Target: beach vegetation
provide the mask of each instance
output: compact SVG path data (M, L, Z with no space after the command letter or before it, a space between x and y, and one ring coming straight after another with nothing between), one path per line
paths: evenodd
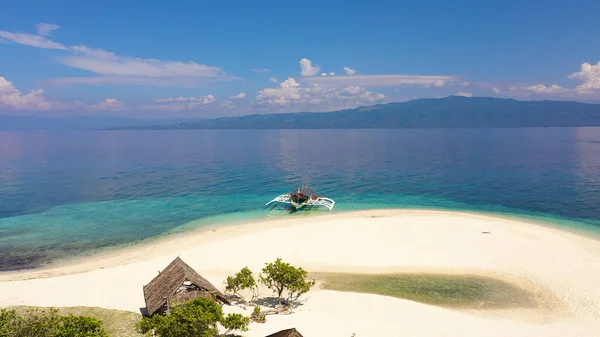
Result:
M265 323L266 321L266 313L262 311L258 305L255 305L252 313L250 317L252 321L254 321L260 323Z
M243 316L242 314L229 314L223 318L219 323L227 330L223 334L223 336L227 336L234 331L248 331L248 326L250 322L250 317Z
M10 307L11 310L7 313L13 312L16 315L26 316L28 311L35 312L37 308L39 313L41 309L48 312L55 311L58 316L69 316L69 315L90 317L102 322L103 329L107 332L108 336L113 337L139 337L143 336L136 331L136 323L140 321L143 316L137 313L126 311L93 307L84 307L80 306L76 307L44 308L40 307L20 306ZM0 337L8 336L0 332Z
M265 286L273 291L277 296L279 303L282 303L284 290L288 295L287 300L296 300L303 294L309 291L314 286L315 282L314 280L307 280L308 272L300 267L296 267L284 262L278 257L274 262L266 264L260 275L260 280Z
M103 328L103 323L95 318L82 316L76 316L72 315L59 317L57 326L54 331L52 337L108 337L107 333Z
M426 273L420 274L401 273L397 274L356 274L334 273L318 273L313 276L322 281L322 288L330 290L375 294L395 297L433 305L458 309L495 309L530 308L538 306L536 294L504 281L488 277L473 275L435 274Z
M254 301L258 296L258 286L252 272L248 267L245 267L242 269L233 276L228 276L225 282L225 291L231 293L246 303L246 301L240 293L240 291L248 289L252 291L252 296L250 302Z
M103 322L93 317L81 316L75 316L71 314L67 316L62 316L58 314L59 310L52 308L46 310L38 308L27 308L21 313L14 309L2 309L0 312L0 337L29 337L33 336L40 337L109 337L103 326Z
M158 337L210 337L219 336L219 328L222 327L226 330L226 334L236 330L243 331L247 331L251 319L240 314L234 314L224 315L221 305L213 301L202 298L199 298L194 300L175 306L170 310L168 315L154 315L151 317L144 317L138 324L138 331L141 333L147 333L151 332Z

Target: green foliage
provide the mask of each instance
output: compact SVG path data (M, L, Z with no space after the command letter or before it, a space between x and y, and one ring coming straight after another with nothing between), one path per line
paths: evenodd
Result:
M89 317L69 315L65 317L59 317L58 321L58 325L54 331L53 337L108 337L108 334L104 331L102 322L94 318Z
M17 313L13 310L1 309L0 312L0 337L8 337L10 332L12 331L14 325L18 318Z
M251 301L253 301L258 295L258 289L256 281L253 276L252 271L247 267L245 267L242 269L232 277L233 276L228 276L225 282L226 285L225 290L226 292L230 292L239 297L243 299L243 296L239 295L239 291L247 289L251 289L253 294Z
M102 322L103 328L110 337L141 337L143 336L136 331L136 323L142 319L142 317L139 313L110 309L106 309L94 307L62 307L56 308L58 316L66 316L70 315L92 317ZM9 309L14 309L17 314L24 315L28 309L32 309L36 307L17 306L19 307L12 307ZM38 308L46 310L49 308Z
M19 316L14 327L13 334L8 336L37 336L42 337L51 336L57 325L58 316L56 309L51 309L48 311L37 309L28 309L24 316Z
M56 309L51 309L47 311L35 308L26 310L24 315L18 315L16 311L3 309L0 313L0 337L100 337L106 337L108 336L104 330L101 322L93 318L82 316L59 316Z
M261 311L259 306L255 306L251 315L251 319L259 323L265 323L266 321L266 315L265 313Z
M290 299L296 299L301 295L309 291L311 287L315 285L315 281L308 281L306 280L308 273L300 267L296 267L284 262L278 257L275 262L266 264L262 271L260 279L262 283L277 294L279 300L281 301L283 292L287 290Z
M219 334L218 324L223 325L230 332L236 330L246 331L250 320L240 315L231 314L225 317L221 307L217 302L201 298L182 304L171 309L168 315L164 316L160 315L155 315L149 318L145 316L138 324L138 330L142 333L147 333L153 331L159 337L212 337Z
M250 322L250 318L244 316L240 314L228 314L220 323L226 330L225 335L229 334L230 332L238 330L241 331L248 331L248 326Z

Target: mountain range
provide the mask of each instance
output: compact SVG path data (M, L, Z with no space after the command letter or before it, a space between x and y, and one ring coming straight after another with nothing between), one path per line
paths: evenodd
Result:
M0 130L30 130L34 129L55 130L80 129L143 130L196 129L342 129L365 128L477 128L500 127L561 127L600 126L600 104L593 104L570 101L523 101L501 98L449 96L442 98L426 98L403 102L383 104L329 112L313 112L256 114L237 117L225 117L210 119L133 119L110 117L65 117L59 118L28 116L0 116Z
M169 125L200 120L194 119L175 118L159 120L155 119L143 119L125 118L101 116L78 116L58 117L2 115L0 113L0 130L78 130L101 129L116 128L123 127L132 128L155 125L159 124L164 125Z
M340 129L363 128L474 128L497 127L559 127L600 126L600 104L592 104L569 101L519 101L515 99L451 96L437 99L420 99L404 102L383 104L331 112L311 113L281 113L249 115L238 117L227 117L165 125L147 126L140 129Z

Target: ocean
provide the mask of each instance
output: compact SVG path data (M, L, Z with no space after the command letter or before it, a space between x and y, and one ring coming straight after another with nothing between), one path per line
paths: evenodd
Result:
M548 222L554 225L600 233L600 128L501 128L493 129L243 130L103 131L0 131L0 271L43 267L56 260L87 255L209 225L227 224L266 218L297 216L304 211L293 213L277 209L264 209L264 204L276 196L290 191L302 183L337 201L333 212L379 208L415 208L461 210L503 214ZM314 210L310 214L323 214L327 210Z

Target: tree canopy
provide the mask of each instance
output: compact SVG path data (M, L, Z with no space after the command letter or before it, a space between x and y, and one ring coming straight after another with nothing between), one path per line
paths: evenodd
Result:
M173 307L170 311L168 315L155 315L143 318L138 324L138 332L145 333L152 331L159 337L213 337L219 334L219 324L225 328L227 333L237 330L243 331L247 331L250 319L239 314L231 314L224 316L221 305L214 301L202 298L199 298L192 301Z
M260 277L261 282L270 289L272 289L281 303L283 291L288 291L288 299L296 299L301 295L309 291L311 287L315 284L315 280L307 280L308 272L300 267L296 267L284 262L278 257L274 262L265 264L267 265L262 270Z
M242 299L243 299L239 292L246 289L252 289L252 302L258 295L258 291L257 284L252 272L248 267L244 267L237 273L233 276L228 276L225 282L226 285L225 290L226 292L230 292Z

